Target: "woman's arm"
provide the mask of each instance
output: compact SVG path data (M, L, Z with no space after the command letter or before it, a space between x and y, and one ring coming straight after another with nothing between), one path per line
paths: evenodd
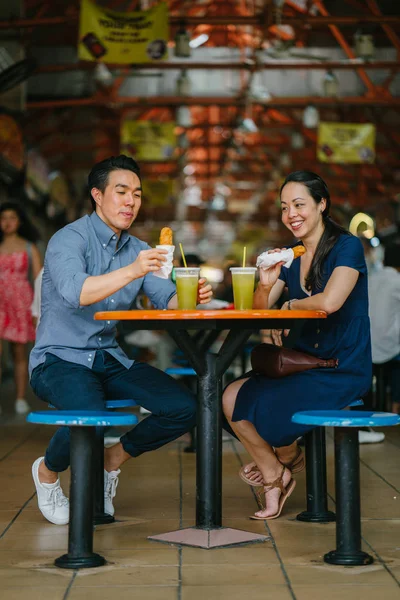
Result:
M291 301L291 309L298 310L323 310L329 315L339 310L343 305L356 285L359 275L357 270L350 267L341 266L334 269L323 292L314 295L304 299Z
M34 280L36 279L40 272L42 267L42 261L41 256L38 249L35 245L32 245L31 249L32 259L32 275Z

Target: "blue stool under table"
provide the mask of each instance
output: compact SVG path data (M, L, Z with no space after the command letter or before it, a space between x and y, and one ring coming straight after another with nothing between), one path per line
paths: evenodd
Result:
M68 553L61 556L55 560L55 565L62 568L77 569L95 567L104 565L106 561L102 556L93 552L93 513L94 509L93 494L95 476L93 466L94 457L96 453L96 427L121 426L133 425L137 423L137 416L126 413L114 413L106 411L42 411L29 413L26 420L31 423L61 426L66 426L70 428L70 467L71 471L70 484L70 511L68 545Z
M373 557L361 550L360 479L358 429L362 427L372 427L391 426L400 424L400 416L392 413L361 411L327 411L307 411L296 413L292 416L292 421L299 424L316 426L320 428L329 426L334 428L335 466L336 520L336 549L325 554L324 561L330 564L349 566L372 564Z
M303 522L322 523L335 522L336 516L333 511L328 510L327 483L326 460L326 439L324 427L317 427L309 432L304 436L305 442L306 468L306 487L307 509L297 515L296 519ZM361 398L352 402L349 407L363 406L364 402Z

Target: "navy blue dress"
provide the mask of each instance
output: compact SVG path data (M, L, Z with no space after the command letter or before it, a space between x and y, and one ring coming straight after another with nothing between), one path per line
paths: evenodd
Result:
M326 319L306 321L295 349L324 358L339 358L338 369L318 369L306 371L279 379L272 379L252 373L249 380L240 388L234 409L233 421L247 420L253 423L261 437L274 447L287 446L312 428L292 423L291 418L295 412L306 410L341 409L366 394L370 386L372 374L372 366L368 309L367 271L362 245L359 239L351 235L342 234L326 258L323 271L323 291L334 269L341 266L351 267L359 272L357 283L342 307ZM308 297L300 283L300 260L294 260L289 269L282 268L280 277L287 285L290 298L299 300Z

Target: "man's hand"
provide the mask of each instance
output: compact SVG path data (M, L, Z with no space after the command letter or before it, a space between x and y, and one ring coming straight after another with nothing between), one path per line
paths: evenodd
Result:
M167 250L158 249L141 250L137 258L132 264L132 272L134 279L137 279L144 276L148 273L158 271L161 267L163 263L166 259Z
M212 288L210 284L208 284L206 279L204 278L200 278L199 280L198 293L197 303L200 304L207 304L211 299L213 295Z

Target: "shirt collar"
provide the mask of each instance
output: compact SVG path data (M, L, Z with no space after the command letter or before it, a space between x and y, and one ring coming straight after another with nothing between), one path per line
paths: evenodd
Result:
M116 246L117 240L117 234L98 216L96 212L93 212L90 216L91 221L96 234L103 247L107 247L110 243L113 247L114 251ZM127 231L123 230L120 235L119 250L129 239L129 235Z

